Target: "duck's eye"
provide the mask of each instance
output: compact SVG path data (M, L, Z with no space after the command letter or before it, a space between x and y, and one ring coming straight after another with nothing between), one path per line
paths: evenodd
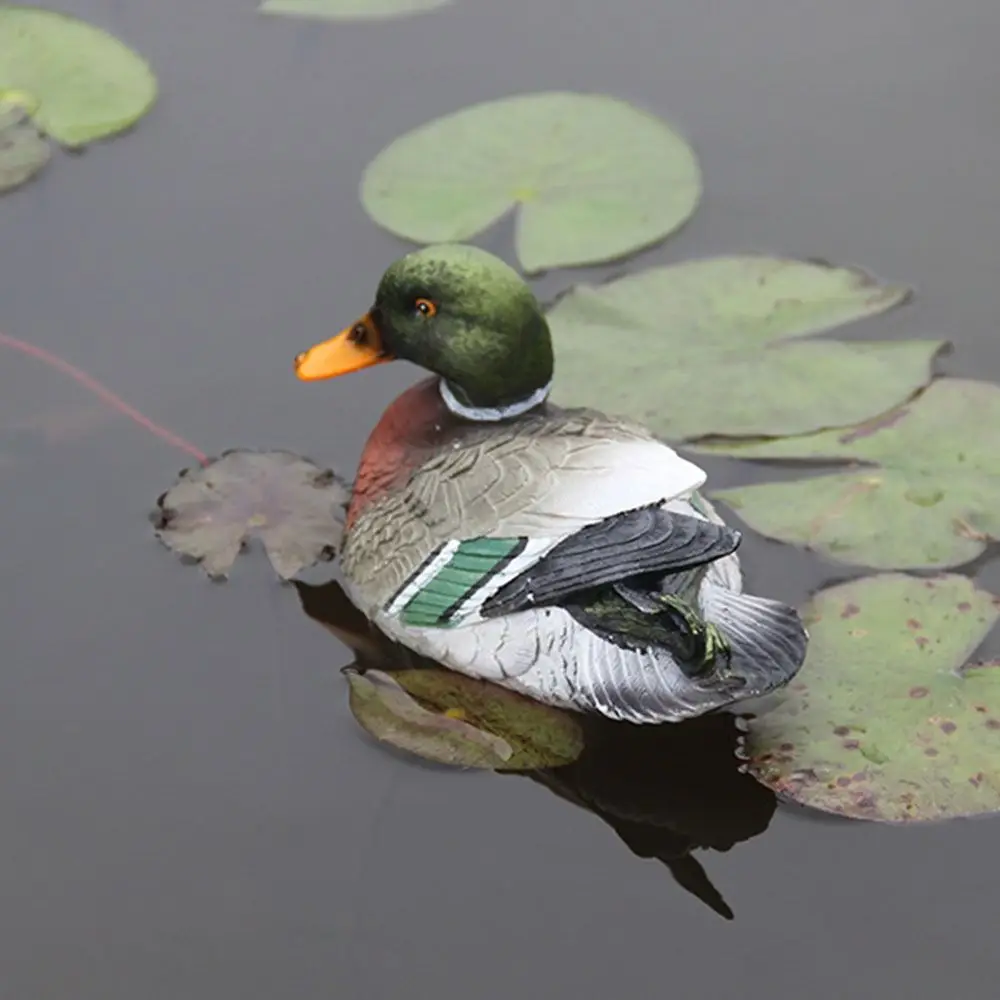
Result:
M350 330L349 338L352 343L362 345L366 343L368 338L368 330L364 323L358 321Z
M414 307L417 312L423 317L428 318L435 316L437 312L437 307L435 303L428 299L424 298L419 298L415 300Z

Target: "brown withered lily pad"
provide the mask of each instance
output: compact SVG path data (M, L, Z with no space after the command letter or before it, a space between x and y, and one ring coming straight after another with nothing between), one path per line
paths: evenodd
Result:
M926 821L1000 811L1000 662L968 663L997 620L1000 601L962 576L944 575L923 579L901 574L881 574L820 591L803 612L811 635L808 659L796 680L779 697L774 709L751 721L747 742L752 774L781 796L815 808L853 818L893 822Z
M439 668L421 668L387 672L375 669L360 673L354 668L344 669L350 685L350 708L357 721L368 733L380 741L433 762L471 768L525 770L571 763L583 750L583 735L578 721L569 714L541 704L491 684Z
M332 472L288 451L229 450L205 467L183 472L176 484L158 499L156 515L156 534L168 548L201 564L210 577L226 578L239 552L252 537L260 540L277 575L287 580L314 563L332 558L338 548L344 525L344 507L350 495L349 487Z

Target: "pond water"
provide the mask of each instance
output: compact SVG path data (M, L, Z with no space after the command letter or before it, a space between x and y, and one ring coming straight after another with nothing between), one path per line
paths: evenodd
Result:
M676 883L663 863L638 858L607 824L533 780L419 767L365 740L348 712L342 668L353 655L304 613L294 589L277 584L262 556L242 557L229 584L214 586L156 544L146 514L187 460L44 365L8 351L0 359L4 667L0 670L1 854L0 999L33 1000L267 998L721 996L796 998L983 996L996 976L996 820L898 830L779 811L729 798L704 761L692 761L686 805L753 839L698 857L736 917L728 923ZM65 9L116 32L154 63L163 100L133 134L52 165L40 181L1 202L0 330L63 355L208 452L236 446L290 447L351 474L370 426L417 371L401 364L310 387L293 379L292 356L361 313L399 244L368 222L355 195L360 169L389 140L408 127L470 102L547 87L606 91L660 111L691 136L706 169L707 199L686 230L644 262L758 248L857 264L918 286L916 303L858 331L951 338L957 349L941 363L950 374L1000 378L998 6L983 0L718 0L462 0L432 15L370 25L329 25L257 16L253 0L65 0ZM753 590L796 601L843 571L751 536L743 547ZM655 740L629 759L634 776L662 766ZM709 462L712 485L727 485L747 476L735 463ZM1000 591L1000 567L987 561L975 569L981 585ZM549 295L572 279L556 273L538 284ZM485 242L509 255L509 226ZM614 793L630 780L627 767L606 782Z

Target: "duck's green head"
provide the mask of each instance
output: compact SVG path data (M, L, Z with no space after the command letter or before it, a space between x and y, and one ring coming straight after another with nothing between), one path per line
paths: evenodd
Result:
M537 299L519 274L495 256L468 245L440 245L413 252L394 262L383 275L370 311L333 338L309 349L296 357L296 374L305 381L328 378L394 359L406 359L442 377L442 394L451 409L473 419L496 419L522 412L545 400L553 376L553 353L549 329Z

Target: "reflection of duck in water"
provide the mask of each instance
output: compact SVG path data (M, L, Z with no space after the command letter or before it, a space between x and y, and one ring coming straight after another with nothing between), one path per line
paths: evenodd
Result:
M299 355L295 369L302 380L329 378L400 357L433 372L434 376L405 392L387 409L367 443L356 478L341 554L346 588L353 602L391 638L460 673L483 678L552 705L638 723L674 722L771 691L787 682L803 662L807 637L795 610L779 602L744 594L735 550L740 541L698 493L706 474L638 425L590 410L564 410L546 402L553 379L553 350L547 320L526 282L500 259L470 246L438 246L408 254L385 271L369 313L336 337Z
M583 717L584 751L576 761L565 766L521 772L560 797L601 817L637 856L661 860L679 884L727 919L733 914L692 852L697 849L725 850L766 830L775 808L775 795L740 770L736 754L738 734L733 717L723 712L671 726L640 727L596 717ZM354 650L357 669L387 672L436 667L378 632L351 603L338 583L315 586L295 582L305 612Z

